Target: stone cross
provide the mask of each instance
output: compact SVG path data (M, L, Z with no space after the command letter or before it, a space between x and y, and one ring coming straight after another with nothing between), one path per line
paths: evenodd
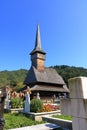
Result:
M75 77L77 78L73 78L69 80L69 87L70 93L70 97L71 98L61 99L61 113L65 115L69 115L73 117L72 124L72 126L73 130L87 130L87 77Z
M4 105L6 94L6 89L4 88L0 88L0 130L3 130L4 128L4 121L3 117L4 109Z

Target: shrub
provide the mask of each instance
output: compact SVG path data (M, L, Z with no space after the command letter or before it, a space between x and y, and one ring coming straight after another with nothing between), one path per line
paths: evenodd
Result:
M41 112L43 104L43 102L41 100L37 99L32 99L30 103L30 111L33 112Z
M23 100L21 98L15 97L17 98L11 98L10 105L11 103L11 108L22 108L23 106Z

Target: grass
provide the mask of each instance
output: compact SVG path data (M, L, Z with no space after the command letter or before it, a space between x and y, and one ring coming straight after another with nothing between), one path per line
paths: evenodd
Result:
M40 121L34 121L30 119L30 118L25 116L25 115L17 113L11 113L13 114L9 113L5 113L4 115L5 123L4 130L16 128L18 128L22 127L35 125L39 124L44 123L43 121L39 122ZM72 120L72 117L71 116L59 115L53 115L52 117L63 119L68 120ZM58 129L54 129L57 130L63 130L63 128L56 128Z
M72 121L72 117L71 116L61 115L53 115L52 117L58 118L66 120L68 120Z
M43 123L42 121L40 122L38 121L34 121L30 119L31 118L24 116L26 115L16 113L10 114L12 113L8 113L4 114L5 123L4 130L15 128L23 127L26 126L30 126Z

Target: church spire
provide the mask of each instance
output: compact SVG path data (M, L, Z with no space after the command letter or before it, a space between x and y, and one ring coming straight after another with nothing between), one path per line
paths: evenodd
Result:
M40 29L38 24L37 26L36 35L35 46L32 52L30 53L31 57L32 66L33 66L39 71L44 71L44 67L45 69L44 65L45 57L46 53L42 50L41 46L40 35Z
M31 55L34 53L38 52L37 51L43 54L47 54L42 50L41 45L40 32L40 28L38 23L36 33L35 46L33 50L30 54Z
M37 28L36 35L35 48L33 49L37 50L41 50L41 46L40 33L40 28L38 23Z

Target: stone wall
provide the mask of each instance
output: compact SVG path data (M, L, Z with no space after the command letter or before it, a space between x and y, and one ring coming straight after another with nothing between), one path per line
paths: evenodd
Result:
M72 130L72 121L65 120L51 117L43 116L42 119L47 122L54 123L52 124L57 124L57 125L67 129Z

